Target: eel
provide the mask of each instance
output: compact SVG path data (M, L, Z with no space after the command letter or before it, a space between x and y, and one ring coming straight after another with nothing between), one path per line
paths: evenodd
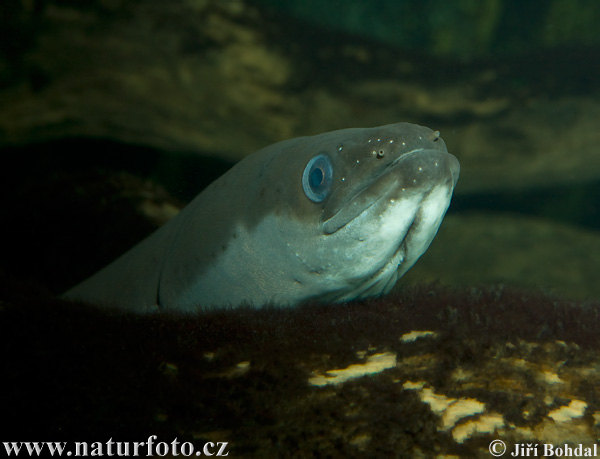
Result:
M408 123L399 123L371 128L351 128L278 142L246 157L202 191L177 215L137 245L94 275L63 294L63 298L142 313L157 311L195 312L202 309L233 308L245 305L260 307L270 304L292 306L310 300L338 303L386 294L428 248L438 229L449 205L460 171L459 161L448 150L438 131Z

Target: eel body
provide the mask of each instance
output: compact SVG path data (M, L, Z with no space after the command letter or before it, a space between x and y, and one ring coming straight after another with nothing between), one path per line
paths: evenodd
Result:
M64 294L65 298L140 312L171 310L190 312L200 309L236 307L244 303L259 307L270 303L292 306L307 300L341 302L385 294L427 249L441 224L459 175L459 162L448 151L438 132L413 124L399 123L380 127L346 129L279 142L246 157L197 196L178 215L108 266Z

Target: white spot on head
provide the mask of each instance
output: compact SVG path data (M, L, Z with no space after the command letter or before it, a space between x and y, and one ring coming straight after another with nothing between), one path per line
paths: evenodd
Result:
M424 169L421 167L419 167L418 170L421 171Z
M360 160L356 160L356 163L359 164L360 162Z
M401 145L406 146L406 143L404 142L401 143L403 144Z
M341 180L344 181L345 181L345 177L342 177Z
M395 140L390 140L389 142L391 145L394 141Z

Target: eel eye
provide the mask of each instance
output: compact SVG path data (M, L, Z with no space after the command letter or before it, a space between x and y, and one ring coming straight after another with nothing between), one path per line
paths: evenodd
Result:
M311 159L307 164L302 175L302 181L303 189L307 197L312 201L317 203L323 201L327 196L331 187L333 174L331 160L324 154L319 154Z

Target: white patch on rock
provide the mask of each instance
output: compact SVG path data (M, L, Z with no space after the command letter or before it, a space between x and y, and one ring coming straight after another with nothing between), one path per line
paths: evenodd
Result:
M576 418L582 417L587 407L587 403L583 401L577 400L572 400L568 406L564 406L554 410L547 415L556 422L563 422L570 421Z
M421 400L429 405L431 410L437 415L441 417L442 425L438 430L443 431L452 430L452 436L457 443L462 443L473 435L479 433L492 433L497 429L506 425L503 416L497 413L490 413L481 415L485 410L485 404L473 398L450 398L440 394L436 394L433 389L424 386L427 383L420 381L416 382L410 381L406 381L403 385L404 390L417 390ZM470 416L476 416L478 417L460 424L459 421Z
M420 338L431 336L434 337L437 335L434 332L430 331L411 331L411 332L403 334L400 339L400 341L405 343L408 342L413 342Z
M561 384L565 382L556 374L556 373L548 371L543 371L542 374L543 379L546 383L551 384Z
M362 364L353 364L344 369L339 369L329 370L326 372L328 376L322 375L315 375L309 379L309 383L314 386L324 386L328 384L339 384L365 375L379 373L387 369L396 367L396 353L386 352L373 355L367 358L366 362Z
M452 436L457 443L462 443L471 436L477 433L494 433L496 429L502 428L505 424L503 416L497 413L490 414L481 415L478 419L468 421L454 428L452 432Z
M408 382L404 384L404 389L414 390L418 390L420 399L429 405L432 411L436 414L442 417L442 426L441 430L448 430L454 426L460 419L484 412L485 408L485 404L475 399L469 398L463 398L457 399L453 398L449 398L443 395L437 394L430 388L425 388L419 383Z

